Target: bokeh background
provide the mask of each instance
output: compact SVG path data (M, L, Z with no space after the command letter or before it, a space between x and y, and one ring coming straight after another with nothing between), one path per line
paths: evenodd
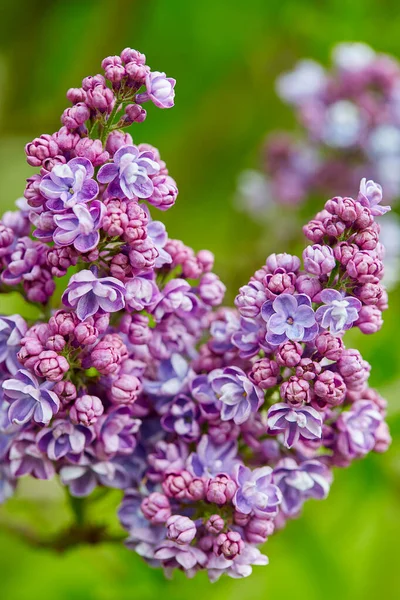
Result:
M0 189L2 210L8 209L23 192L25 178L33 172L25 162L23 145L37 135L58 129L67 87L78 86L83 76L98 73L101 59L130 45L145 53L152 68L162 70L177 79L176 107L168 112L150 108L147 121L131 130L136 142L146 141L158 147L181 191L176 206L163 215L171 237L179 237L196 249L209 248L217 255L216 269L228 286L230 299L269 252L285 250L275 233L285 226L285 214L270 225L270 230L235 210L233 201L239 171L258 166L260 145L269 130L292 127L292 115L275 96L273 83L278 73L289 68L302 56L328 63L330 48L339 41L362 41L400 58L400 26L397 0L139 0L1 0L0 5ZM28 482L5 508L0 509L0 597L4 600L64 600L187 599L273 599L342 600L399 599L400 595L399 543L400 535L400 294L394 289L383 330L372 337L353 334L347 344L355 344L373 365L372 383L390 401L389 420L394 442L386 456L374 455L337 474L328 500L307 503L302 518L268 541L265 550L270 559L269 567L256 567L251 578L242 581L223 579L212 586L203 574L188 582L182 575L169 582L122 546L82 547L60 556L29 547L5 531L7 521L24 523L49 533L71 518L60 489L51 484ZM95 520L110 521L119 493L97 504ZM1 311L11 314L23 309L16 297L0 304Z

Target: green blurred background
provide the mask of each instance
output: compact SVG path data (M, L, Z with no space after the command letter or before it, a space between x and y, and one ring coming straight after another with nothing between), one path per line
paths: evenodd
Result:
M362 41L400 58L400 26L397 0L191 0L2 0L0 10L0 188L2 209L10 208L23 191L25 178L32 173L24 159L23 144L42 133L51 133L59 128L59 116L66 105L65 90L77 86L84 75L97 73L103 56L119 53L127 45L146 53L150 67L177 78L175 109L166 112L150 108L147 121L132 130L135 142L146 141L158 147L181 191L176 206L163 216L171 236L181 238L196 249L206 247L216 252L216 270L229 286L229 300L269 252L286 250L267 229L234 210L233 201L238 173L244 168L258 167L260 145L269 130L292 127L293 117L274 95L273 81L278 74L306 55L327 64L331 47L338 41ZM400 405L399 292L391 293L391 308L382 331L373 337L352 334L347 344L355 344L373 365L372 382L390 401L389 420L394 441L386 456L374 455L337 474L328 501L308 503L302 518L271 539L264 548L270 559L270 566L256 568L251 578L241 581L224 578L212 586L203 574L190 581L179 575L170 583L122 546L83 547L61 556L29 547L0 529L0 597L4 600L71 600L153 599L161 595L167 600L210 598L257 600L267 598L368 600L380 596L388 600L400 598L400 576L398 544L400 537ZM0 521L27 523L43 531L52 531L71 518L60 489L38 482L23 485L16 498L0 511ZM119 497L118 493L96 506L96 520L108 520ZM2 313L23 310L14 299L0 305ZM285 215L272 227L282 229Z

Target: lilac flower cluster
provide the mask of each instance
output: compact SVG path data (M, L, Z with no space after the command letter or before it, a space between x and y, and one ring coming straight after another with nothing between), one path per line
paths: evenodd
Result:
M281 99L294 109L301 132L299 136L285 132L275 133L268 137L263 152L263 169L266 178L263 185L252 185L250 202L253 212L258 213L272 202L293 205L302 203L311 196L354 193L359 180L365 175L382 183L387 198L391 201L400 198L400 65L396 59L388 55L375 53L373 49L362 43L340 43L333 49L331 69L327 69L313 60L301 60L292 71L281 75L277 81L277 92Z
M341 336L354 325L369 334L380 328L387 295L380 282L383 273L382 248L375 216L384 212L380 185L363 180L358 199L334 197L304 230L311 243L304 251L303 260L287 254L273 255L238 293L235 309L220 307L226 288L212 271L213 255L205 249L197 253L179 240L169 239L163 223L153 220L147 203L164 211L175 202L177 189L157 151L148 145L136 146L121 128L146 117L141 103L150 101L162 108L172 107L174 81L146 67L144 56L130 48L102 62L105 75L84 78L82 87L67 92L73 106L62 113L63 128L52 136L42 136L27 146L28 162L41 170L30 178L18 213L4 217L0 230L3 290L16 289L42 308L42 318L31 324L18 315L0 317L1 396L0 401L0 493L3 500L9 497L24 474L43 480L57 476L73 497L84 498L100 487L124 490L118 518L127 532L126 544L153 566L161 566L168 575L178 568L190 577L204 568L213 582L224 573L234 578L250 576L253 565L268 564L258 547L290 518L298 516L306 499L323 499L329 491L333 466L344 466L372 450L383 452L390 442L383 399L367 385L370 369L357 350L345 349ZM69 278L59 306L53 305L54 279L65 275Z

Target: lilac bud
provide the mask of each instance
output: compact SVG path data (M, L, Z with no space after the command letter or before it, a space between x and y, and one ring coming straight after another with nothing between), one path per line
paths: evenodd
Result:
M375 433L375 445L373 449L374 451L379 453L383 453L387 451L392 441L387 423L383 420L379 425Z
M303 227L304 235L311 241L315 243L321 242L326 234L326 229L322 222L318 220L313 220Z
M99 84L94 87L94 88L87 91L87 105L91 108L101 113L110 113L114 107L115 101L115 97L113 91L109 88L104 85Z
M216 306L222 303L225 294L226 288L217 275L213 273L208 273L203 275L200 281L198 289L199 290L199 294L204 303L210 306Z
M27 184L24 192L24 196L29 204L32 208L37 208L42 207L45 201L44 197L40 194L40 184L42 179L39 174L36 174L27 179Z
M209 502L221 505L225 504L231 501L236 491L237 487L236 483L227 475L221 474L207 481L206 499Z
M113 84L113 86L117 88L121 82L126 76L126 71L123 65L114 64L110 64L105 67L105 75L108 80Z
M324 332L315 339L315 343L317 350L321 356L333 361L338 361L340 358L344 348L343 342L341 338L334 336L328 332Z
M287 401L293 407L297 408L301 407L304 403L309 401L310 397L310 385L307 381L296 376L291 376L288 381L283 382L280 389L280 394L282 399Z
M213 514L215 515L211 515L205 524L205 527L208 532L212 534L218 534L224 529L225 525L224 519L219 515L217 514Z
M120 369L121 356L114 344L112 340L108 341L104 339L98 343L91 353L90 358L91 366L95 367L101 374L108 375L116 373Z
M381 260L367 251L359 251L354 256L347 264L347 271L350 277L362 283L377 283L383 274L383 265Z
M226 533L220 533L215 541L214 546L214 553L218 556L223 556L229 560L233 560L239 555L240 555L244 548L244 543L239 532L230 531Z
M142 385L139 379L134 375L122 374L118 379L114 381L110 390L110 396L113 403L118 404L131 404L136 401L142 389Z
M162 484L164 492L167 496L172 498L183 499L187 497L187 491L189 486L193 479L192 475L186 470L182 470L181 472L177 473L169 473L165 478Z
M4 224L0 223L0 257L6 256L7 254L11 254L13 245L15 238L15 234L13 230L8 227L5 227Z
M106 149L112 157L118 149L123 146L128 145L132 145L133 143L132 137L129 133L125 133L119 130L115 130L110 133L107 139L106 145Z
M381 284L373 283L367 283L354 289L355 294L360 300L363 304L370 305L378 305L381 299L385 292L384 288Z
M90 118L90 112L88 106L84 103L78 103L72 107L68 108L64 111L61 119L63 124L70 130L78 129L82 125Z
M346 386L343 379L340 374L339 374L327 369L320 374L315 381L314 388L315 394L331 406L336 406L342 403L346 394Z
M153 268L156 260L159 254L157 249L150 238L143 239L137 240L131 244L130 248L129 257L132 268L137 272Z
M122 61L126 64L132 62L143 65L146 63L146 59L145 55L136 50L129 48L125 48L121 53L120 57Z
M278 271L273 274L267 274L264 281L265 288L267 297L271 300L275 299L277 295L284 293L288 293L292 294L295 290L296 276L292 273L285 273L282 269L278 269Z
M58 334L51 336L47 339L46 345L46 349L51 350L57 353L59 353L62 351L66 344L66 342L65 338Z
M251 518L251 514L244 514L237 510L235 510L233 516L233 522L237 525L241 527L245 527L247 525Z
M78 398L77 398L70 410L70 417L72 422L88 426L93 425L104 412L104 408L100 398L90 395L84 395Z
M150 339L151 335L151 331L149 327L149 318L145 315L138 313L134 314L125 314L120 321L120 330L127 335L130 342L135 345L139 345L146 344Z
M235 304L241 315L246 318L253 318L259 315L261 310L262 305L266 302L267 298L263 284L257 281L251 281L250 283L240 288L238 294L235 299Z
M99 332L93 323L93 319L89 319L82 322L77 325L74 331L74 336L76 340L80 345L87 346L94 344L97 340L99 336Z
M44 134L37 138L36 138L25 146L25 152L27 156L27 161L29 165L36 167L41 166L46 159L55 157L61 152L58 145L51 135Z
M131 104L126 106L125 110L126 116L125 118L128 123L132 123L136 122L139 123L143 122L146 118L147 114L146 110L141 106L136 104Z
M363 306L359 312L358 319L354 324L365 334L370 334L375 333L380 330L383 324L382 314L380 309L376 306L370 306Z
M273 387L277 384L280 373L280 368L277 362L266 357L256 361L253 365L249 375L250 380L256 385L260 388L264 390Z
M164 524L168 520L171 515L171 511L170 504L168 498L164 495L157 492L153 492L141 502L141 509L144 515L151 523L156 524Z
M201 250L197 253L196 258L197 260L200 264L204 273L209 272L211 271L214 265L214 254L211 252L207 250Z
M168 518L166 523L167 531L167 538L179 544L190 544L195 537L197 532L195 523L192 520L185 516L177 515L173 515Z
M94 167L100 166L107 162L109 158L109 153L103 149L102 142L98 139L82 138L77 144L75 148L75 153L77 157L81 157L86 158L92 163Z
M51 268L51 272L54 277L60 277L64 276L67 272L70 266L75 266L78 261L78 255L73 247L67 246L69 247L55 247L49 248L46 259L47 259L47 263Z
M379 240L379 226L374 227L372 226L365 229L360 232L355 236L354 241L360 249L365 250L373 250L377 247Z
M245 533L246 539L249 543L258 545L266 542L269 536L273 534L275 527L274 523L272 520L260 518L256 516L251 517L245 528Z
M359 250L358 245L346 242L341 242L336 244L334 248L334 254L335 258L341 265L346 266L349 262Z
M93 90L96 86L101 85L105 86L105 78L100 74L96 74L98 75L85 77L82 82L82 86L85 91Z
M302 358L299 364L296 368L296 376L304 379L308 381L314 380L317 375L321 372L322 368L319 362L314 361L309 358Z
M344 222L350 225L355 221L358 215L357 210L356 202L352 198L346 197L344 198L340 197L336 197L329 200L325 205L325 209L330 213L337 216Z
M298 293L306 294L308 296L313 300L316 295L322 290L322 285L317 277L306 274L302 274L297 278L296 283L296 289Z
M238 438L240 434L240 427L232 421L219 421L216 423L209 423L208 433L210 437L217 445L221 445Z
M105 69L110 66L117 66L122 65L122 61L121 57L117 55L112 55L114 56L109 56L103 59L101 65L102 68Z
M72 382L67 380L68 381L60 381L54 386L53 390L57 395L60 399L61 402L64 406L69 404L74 401L77 397L77 393L76 386Z
M328 246L322 246L316 243L315 245L306 247L303 252L304 267L307 272L319 276L328 274L332 271L336 264L332 249Z
M63 336L67 336L73 333L78 322L75 314L64 310L59 310L51 317L49 321L49 325L50 331L54 334L59 334Z
M188 485L187 490L187 495L186 493L188 499L195 502L204 499L206 486L205 481L201 478L194 477Z
M281 269L288 273L296 273L299 269L301 264L300 259L296 256L285 253L279 254L272 254L267 258L266 262L266 266L269 272L270 273L274 273L277 269Z
M301 357L303 353L303 349L301 345L297 342L291 341L287 341L279 346L276 352L276 361L278 365L285 366L292 368L300 363Z
M339 239L344 233L346 229L346 224L342 221L337 216L333 216L323 220L323 225L325 229L327 236L332 237Z
M86 91L82 88L70 88L67 92L66 96L69 101L74 105L78 104L79 103L85 103L87 96Z
M146 78L149 74L150 70L148 66L134 62L130 62L125 65L125 69L129 84L137 89L146 83ZM136 96L136 102L139 102L144 94Z
M58 354L51 350L45 350L40 353L34 367L34 371L37 376L46 378L50 381L57 382L62 380L65 374L69 369L69 364L65 357Z

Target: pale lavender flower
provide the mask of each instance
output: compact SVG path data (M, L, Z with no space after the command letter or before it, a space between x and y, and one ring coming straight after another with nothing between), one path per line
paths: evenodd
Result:
M180 354L174 353L170 359L161 362L157 374L157 379L153 381L149 380L144 380L144 390L152 396L171 398L182 392L184 392L193 373L188 363Z
M67 288L63 295L62 300L65 306L74 308L79 319L83 321L87 318L94 315L100 310L106 313L110 313L117 312L125 307L125 295L126 291L124 285L114 277L97 278L95 274L89 270L82 270L71 277Z
M272 434L284 432L284 443L286 447L291 448L301 438L312 440L321 439L322 433L322 417L320 413L312 407L308 406L297 408L292 407L285 403L276 403L271 406L268 412L268 426Z
M185 570L189 574L194 575L195 571L194 572L195 567L205 567L207 560L207 556L199 547L188 545L180 545L177 543L169 540L165 540L155 549L154 558L161 561L166 561L169 566L173 562L174 562Z
M198 444L195 452L190 455L188 461L188 467L197 478L202 476L213 477L221 473L231 474L237 462L237 445L236 441L230 441L224 444L215 444L208 435L203 435Z
M211 385L213 390L222 404L221 417L222 421L233 420L237 424L241 424L248 420L251 414L257 411L263 401L264 397L262 391L254 385L242 370L237 367L227 367L222 372L212 379Z
M78 203L85 203L94 199L97 195L99 190L97 182L93 179L94 170L93 166L89 160L85 158L74 158L66 164L60 164L55 166L49 174L44 176L40 184L40 192L47 200L46 207L53 212L63 212Z
M382 187L378 184L371 180L366 181L366 178L363 178L360 183L360 187L359 191L358 200L362 205L368 207L371 211L372 215L377 216L382 215L391 210L391 206L381 206L380 204L383 198Z
M71 208L73 211L59 215L55 215L54 220L57 228L52 236L56 245L61 247L73 245L78 252L86 253L96 248L100 239L99 229L100 229L105 212L105 208L104 204L98 201L94 201L89 208L82 204L77 204Z
M239 579L250 576L252 573L252 565L258 565L263 566L268 564L268 558L264 555L254 546L250 544L245 544L244 548L240 554L233 560L229 560L222 556L217 556L213 553L209 555L207 565L208 576L211 582L216 582L223 574L227 574L230 578Z
M238 488L233 499L233 503L237 510L244 514L250 514L252 511L266 515L271 515L275 514L280 503L281 503L282 495L279 489L272 481L272 469L268 466L259 468L252 470L242 465L238 465L236 472L236 480Z
M155 159L153 152L148 150L141 152L137 146L131 145L123 146L116 151L113 158L114 163L109 163L101 167L98 174L98 181L101 183L108 183L108 194L112 197L133 199L134 198L147 198L152 195L154 187L150 175L157 174L160 168Z
M286 516L292 517L297 515L305 501L310 498L321 499L325 498L328 494L332 479L332 475L327 466L317 460L306 461L299 464L292 458L284 458L276 466L273 472L273 480L282 492L282 499L281 508Z
M13 477L21 477L29 474L38 479L49 479L53 477L55 473L54 467L50 460L40 451L36 443L36 437L35 433L31 431L21 433L13 443L9 451L10 467L10 471Z
M27 370L21 369L16 374L14 379L9 379L3 382L2 386L6 397L10 404L9 413L9 418L11 422L21 425L27 423L32 419L37 423L48 424L53 416L58 412L60 404L58 396L48 388L48 383L40 384L37 378Z
M189 283L183 279L171 279L165 286L159 297L158 301L153 309L153 313L156 320L159 321L167 314L174 313L178 315L183 314L184 317L195 310L199 302L191 291L192 289Z
M93 432L85 427L79 425L77 426L66 420L58 419L53 422L51 427L42 429L38 434L36 440L39 450L48 456L49 459L55 461L60 460L62 457L70 455L78 455L82 454L86 446L89 445L93 438Z
M155 261L155 268L160 268L165 265L172 263L172 257L164 248L168 240L168 236L165 225L159 221L150 221L147 227L147 236L150 238L158 252L158 255Z
M144 274L140 276L136 276L126 282L126 303L132 310L139 311L143 310L143 309L152 307L159 295L159 291L155 282L151 277L153 276Z
M17 358L17 354L21 347L20 343L27 330L27 324L21 316L18 315L8 316L0 316L0 363L3 363L7 369L11 374L15 374L21 366Z
M176 80L172 78L167 78L166 73L154 71L147 74L145 82L147 92L136 95L136 102L139 104L151 100L154 104L156 106L160 108L170 108L174 106L174 99L175 93L174 89L176 82Z
M63 484L67 486L72 496L79 497L87 496L99 485L120 489L124 489L128 483L128 478L125 468L116 462L108 461L97 461L88 456L84 456L78 465L65 465L60 470L60 478Z
M267 302L263 305L261 313L263 318L267 324L267 330L266 341L273 345L278 345L288 340L300 342L305 342L313 340L317 336L319 328L315 318L315 314L311 306L311 300L307 295L303 294L292 295L288 294L281 294L272 302Z
M375 444L378 429L384 418L377 408L376 404L368 400L357 400L351 407L349 411L342 412L336 423L339 433L337 442L338 448L346 457L352 458L366 454L372 450Z
M328 329L333 335L337 335L350 328L357 319L362 306L361 302L353 296L346 296L342 293L334 289L324 289L320 294L320 298L324 305L318 308L315 315L317 321L323 329Z
M141 421L132 417L129 407L119 407L116 409L108 412L108 414L101 416L95 423L94 428L96 435L96 446L97 456L108 460L116 455L132 455L137 443L136 436L141 425Z

